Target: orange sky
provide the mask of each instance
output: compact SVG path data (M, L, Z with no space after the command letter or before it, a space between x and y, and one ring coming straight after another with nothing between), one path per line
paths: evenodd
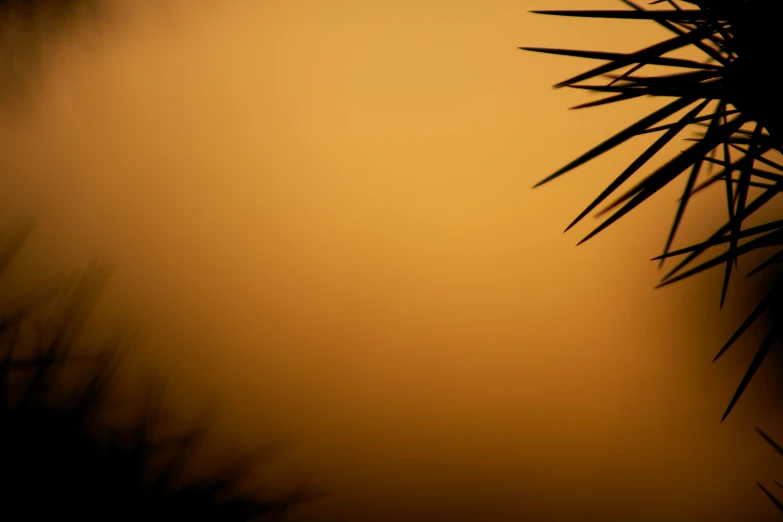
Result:
M741 350L719 365L708 362L748 309L737 304L718 314L719 274L654 292L659 273L650 259L661 249L677 202L672 189L588 244L574 248L591 223L565 236L560 232L645 143L633 144L541 189L531 185L653 106L648 102L570 112L566 108L589 99L583 92L554 91L551 85L590 66L584 61L522 53L518 45L631 50L665 34L645 23L582 22L528 14L529 9L583 7L586 1L406 0L389 3L336 0L196 2L121 3L114 19L99 30L81 32L56 48L32 107L2 121L0 210L37 212L41 223L27 253L27 277L80 266L98 253L119 267L106 298L106 314L130 312L146 327L137 360L168 375L182 404L219 398L224 406L223 436L239 444L264 436L283 436L291 445L281 460L292 469L306 471L332 492L329 498L297 511L291 520L389 521L650 520L753 520L776 513L754 483L775 478L777 456L751 429L756 422L776 433L757 404L764 375L723 425L718 421L751 355ZM707 204L691 231L700 234L718 214ZM590 8L618 7L619 1L591 0Z

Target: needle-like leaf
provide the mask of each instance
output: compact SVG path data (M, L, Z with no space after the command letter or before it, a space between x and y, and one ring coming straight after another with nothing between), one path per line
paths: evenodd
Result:
M721 421L725 420L742 395L758 369L768 354L775 341L775 330L770 330L759 347L756 354L738 387L727 408L722 417Z
M621 0L629 10L534 11L541 14L592 19L613 19L652 22L666 29L672 36L637 51L627 53L526 47L527 50L607 62L555 85L606 94L599 99L581 104L574 108L605 106L644 97L675 98L672 102L577 158L536 185L540 186L600 156L638 135L661 132L660 137L632 161L565 230L569 229L592 213L688 126L704 127L705 131L690 138L692 145L620 194L596 215L607 218L579 242L583 243L624 216L679 177L684 176L684 188L661 256L654 258L659 261L677 256L681 257L662 279L659 288L726 263L719 303L724 305L731 277L738 267L739 257L769 247L783 245L783 229L777 219L748 228L747 220L783 190L783 166L770 155L783 153L783 110L779 109L780 83L770 71L773 64L762 57L773 56L780 39L776 26L777 8L770 2L745 2L737 0L658 0L651 3L663 8L647 9L629 0ZM706 240L682 249L671 250L692 196L721 181L724 186L728 221ZM696 266L696 260L710 248L726 244L727 251ZM748 274L783 261L783 248ZM752 366L734 398L729 412L755 371ZM705 57L700 61L678 51L697 51ZM707 115L701 113L711 101L717 104ZM756 362L764 359L760 350ZM706 180L701 176L706 165ZM749 324L758 318L752 315Z

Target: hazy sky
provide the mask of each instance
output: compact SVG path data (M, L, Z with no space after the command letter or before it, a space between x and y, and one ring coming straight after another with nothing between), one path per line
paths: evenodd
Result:
M592 163L547 187L530 190L535 182L654 106L648 102L570 112L566 108L591 99L585 92L554 91L551 85L592 65L584 61L522 53L518 45L631 50L665 34L649 24L588 22L528 14L531 9L584 7L585 1L341 0L181 2L120 2L112 22L76 34L51 50L49 68L30 108L2 120L0 206L4 216L19 208L39 215L41 224L25 255L30 281L54 270L78 268L96 253L116 262L118 270L106 298L106 310L135 315L146 329L137 360L164 373L183 405L218 399L224 404L223 436L236 445L267 436L284 436L291 445L280 460L291 469L309 473L332 492L328 498L296 512L291 520L359 521L686 520L735 521L776 515L754 482L776 479L777 455L751 429L756 422L778 434L758 405L764 374L722 426L718 421L752 354L740 351L718 364L708 362L748 309L735 305L718 314L719 274L662 290L652 290L660 275L649 259L659 253L677 204L672 190L585 245L573 247L594 221L564 236L561 231L645 143L641 142ZM690 232L706 231L720 214L706 205ZM620 2L591 0L590 7L618 7Z

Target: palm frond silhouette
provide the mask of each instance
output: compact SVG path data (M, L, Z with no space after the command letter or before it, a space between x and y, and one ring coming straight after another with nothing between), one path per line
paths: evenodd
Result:
M116 410L111 387L122 355L132 339L126 328L107 340L104 347L90 354L79 349L79 336L110 272L97 265L76 279L55 282L7 305L0 315L0 501L3 505L3 520L35 520L68 519L91 521L164 521L183 520L216 521L278 520L294 505L317 497L314 489L301 486L279 495L266 496L247 490L243 482L249 472L260 463L252 454L195 479L190 467L207 428L206 422L197 422L180 433L169 435L163 429L162 388L155 384L138 407L124 414L125 421L109 420L111 411ZM0 274L3 274L32 228L30 223L23 223L0 247Z
M730 279L741 256L783 244L783 220L747 225L750 217L768 204L783 188L783 163L777 157L783 153L783 107L769 54L781 48L781 34L776 24L775 3L762 0L660 0L650 3L658 7L647 9L628 0L621 0L627 10L535 11L533 13L574 17L649 21L667 29L671 37L643 49L629 53L526 47L522 50L604 61L602 65L555 85L606 94L602 99L584 104L576 108L594 107L644 97L666 98L664 105L535 184L540 187L636 137L654 135L658 138L576 217L567 230L604 205L598 216L605 219L582 240L580 244L607 228L677 179L685 178L685 185L661 255L655 258L662 266L665 259L679 259L657 286L665 286L715 267L724 266L720 305L724 304ZM726 200L727 221L705 241L675 250L672 245L692 196L712 187L720 189ZM621 192L641 168L686 130L699 130L686 149ZM770 329L722 417L730 413L776 340L776 333ZM720 357L752 323L768 312L772 303L783 298L783 285L775 286L715 357ZM755 269L752 274L783 261L783 249ZM705 254L719 246L724 252L704 260ZM700 55L700 60L683 56L682 51Z
M783 513L783 503L777 496L761 483L757 481L757 484L764 494L768 497L781 513ZM783 448L771 437L766 433L757 427L756 430L780 455L783 455ZM777 481L773 481L777 487L783 489L783 484Z

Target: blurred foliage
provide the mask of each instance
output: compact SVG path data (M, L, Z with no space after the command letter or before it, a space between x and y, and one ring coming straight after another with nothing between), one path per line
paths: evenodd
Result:
M89 26L107 21L109 12L106 0L0 0L0 107L6 111L18 110L24 108L29 98L34 95L39 84L44 78L48 63L58 44L62 42L63 38Z
M318 496L313 489L301 486L279 495L264 496L247 482L265 455L246 455L206 474L194 474L192 467L208 426L205 419L172 434L165 421L160 382L155 382L131 405L116 401L119 363L133 338L131 329L123 328L107 338L100 349L85 350L79 339L109 274L108 267L97 265L77 276L51 282L4 304L0 312L0 502L3 506L3 521L12 512L15 520L158 521L190 520L217 521L279 520L291 507ZM0 275L4 273L33 227L31 222L23 221L0 243Z

